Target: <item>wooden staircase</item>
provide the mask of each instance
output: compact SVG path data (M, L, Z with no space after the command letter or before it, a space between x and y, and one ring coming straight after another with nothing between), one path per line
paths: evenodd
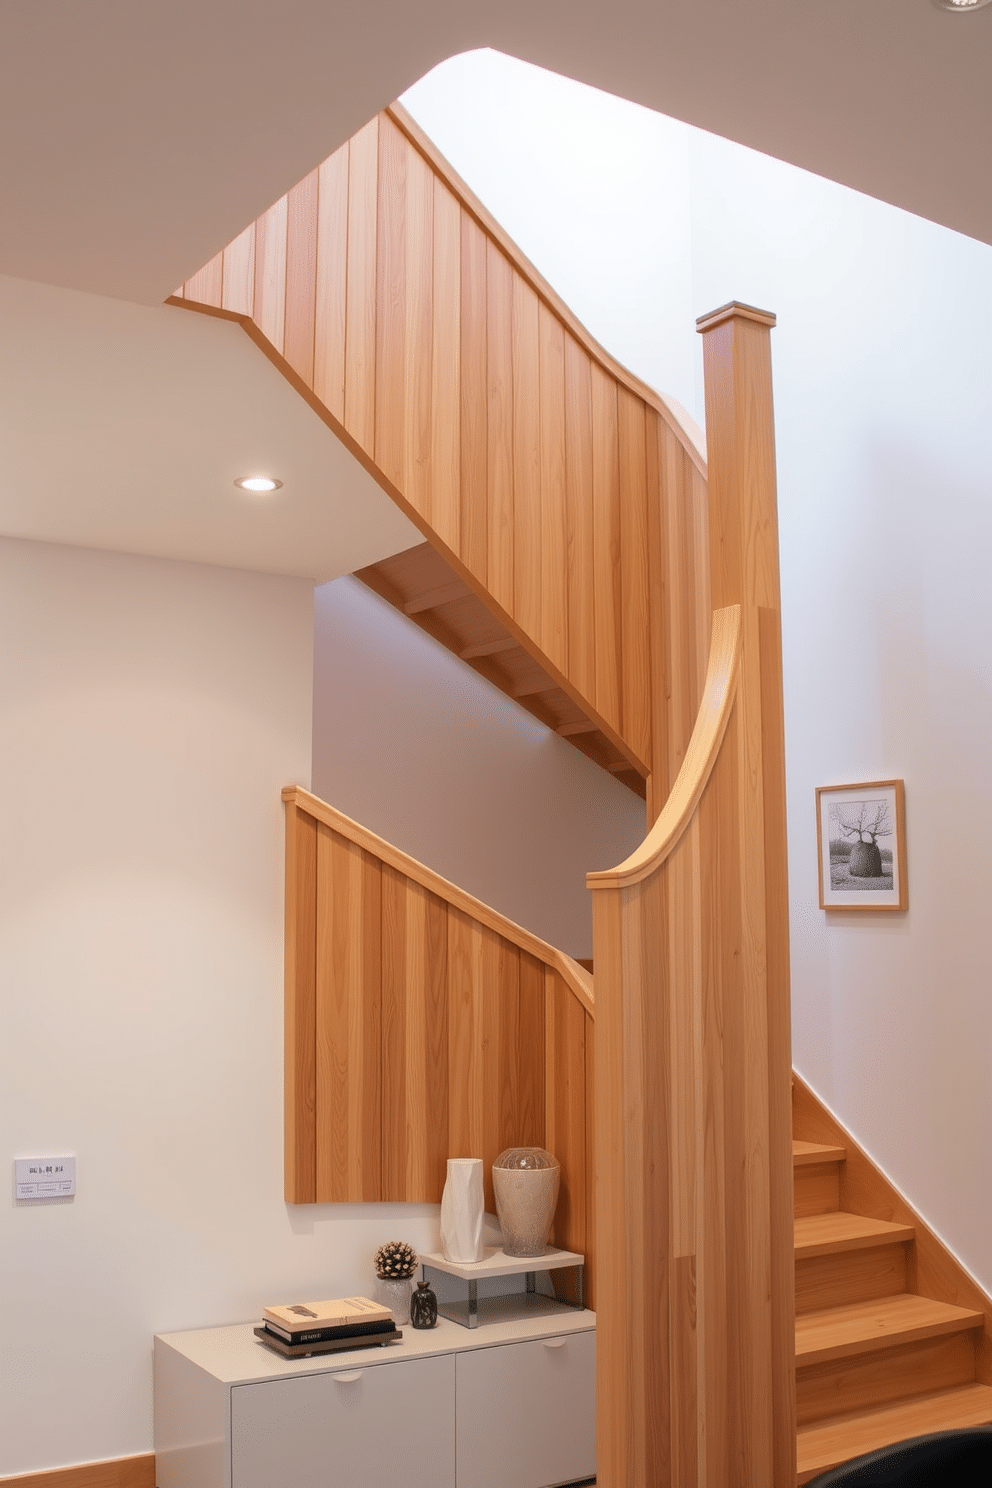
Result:
M977 1377L986 1316L981 1306L959 1305L923 1294L915 1283L917 1226L901 1218L886 1220L842 1209L842 1180L848 1148L836 1142L794 1140L796 1301L797 1478L800 1485L839 1463L892 1442L932 1431L992 1422L992 1388Z

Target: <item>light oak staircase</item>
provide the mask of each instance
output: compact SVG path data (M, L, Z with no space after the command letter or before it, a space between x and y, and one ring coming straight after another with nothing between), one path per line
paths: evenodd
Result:
M945 1250L944 1278L925 1290L957 1295L956 1302L929 1295L920 1284L919 1238L930 1251L934 1236L903 1214L886 1220L842 1208L847 1182L848 1143L796 1139L793 1143L795 1194L797 1444L797 1483L802 1485L833 1466L886 1444L932 1431L992 1422L992 1387L979 1378L985 1373L987 1302L959 1269ZM875 1202L860 1206L877 1208L885 1181L876 1175ZM868 1162L857 1149L852 1155L859 1168ZM807 1109L812 1097L804 1088L801 1102Z

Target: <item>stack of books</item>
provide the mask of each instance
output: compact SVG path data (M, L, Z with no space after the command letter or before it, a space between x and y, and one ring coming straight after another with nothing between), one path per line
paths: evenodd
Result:
M349 1349L386 1344L400 1340L403 1334L397 1328L390 1310L364 1297L338 1299L264 1307L262 1325L254 1327L254 1334L266 1345L286 1357L292 1358Z

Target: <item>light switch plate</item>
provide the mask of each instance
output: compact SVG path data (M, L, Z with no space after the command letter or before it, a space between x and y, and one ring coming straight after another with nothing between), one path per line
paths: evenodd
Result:
M15 1177L16 1197L18 1201L26 1201L75 1195L76 1189L76 1155L62 1155L36 1158L15 1158Z

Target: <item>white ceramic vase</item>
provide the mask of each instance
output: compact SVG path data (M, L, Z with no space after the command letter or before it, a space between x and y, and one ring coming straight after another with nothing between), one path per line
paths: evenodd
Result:
M442 1196L440 1220L442 1248L447 1259L459 1263L475 1263L483 1258L482 1230L484 1209L483 1176L482 1160L473 1158L449 1158L447 1162L447 1177Z

